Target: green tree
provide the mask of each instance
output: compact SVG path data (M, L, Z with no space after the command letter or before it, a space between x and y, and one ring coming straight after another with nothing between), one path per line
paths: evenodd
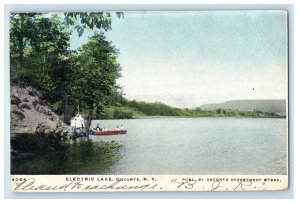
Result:
M19 70L23 70L23 66L25 51L30 45L31 39L32 39L35 32L34 27L34 19L36 15L37 14L32 14L20 13L18 14L12 14L10 18L10 53L11 63L15 68Z
M96 109L97 117L101 117L101 113L102 113L105 106L111 104L111 99L117 92L116 80L120 75L121 67L117 61L118 50L113 46L111 42L107 41L103 33L91 37L87 44L83 45L82 47L74 57L72 68L73 69L71 93L73 98L74 98L79 102L81 107L89 109L90 115L94 109Z
M58 94L61 86L60 81L64 81L64 75L61 70L65 68L65 60L68 54L69 42L69 34L65 28L61 25L59 15L53 15L50 17L46 17L41 14L29 14L22 13L18 14L14 14L11 20L11 26L10 33L11 39L10 43L11 45L10 56L11 54L12 69L16 69L19 75L23 79L30 85L44 92L44 96L48 101L52 102L58 99L59 95Z
M67 26L71 26L75 29L76 29L79 36L82 36L83 33L86 28L93 29L103 29L106 31L110 29L111 29L112 17L110 12L67 12L69 13L64 13L64 22ZM122 12L116 12L117 17L120 18L125 16Z
M88 109L91 113L95 108L98 118L103 112L104 106L114 102L117 97L121 102L116 80L120 75L121 66L117 62L116 58L118 54L118 50L109 42L105 38L103 33L101 33L101 29L106 30L111 29L112 16L108 12L88 13L78 13L74 13L54 14L54 15L38 13L16 13L11 15L10 26L10 53L12 69L16 69L18 74L30 85L42 91L44 97L55 109L57 113L64 113L67 107L81 105L81 110ZM77 31L80 37L86 28L96 30L98 34L90 38L89 42L82 47L77 51L71 51L69 46L70 36L72 29ZM121 17L122 13L116 12L117 16Z

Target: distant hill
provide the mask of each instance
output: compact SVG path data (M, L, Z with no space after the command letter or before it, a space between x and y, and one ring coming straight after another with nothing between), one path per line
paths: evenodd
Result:
M233 101L229 101L222 103L212 104L208 104L198 107L204 110L227 109L243 111L251 111L258 110L264 112L273 112L282 115L286 115L286 100L231 100Z

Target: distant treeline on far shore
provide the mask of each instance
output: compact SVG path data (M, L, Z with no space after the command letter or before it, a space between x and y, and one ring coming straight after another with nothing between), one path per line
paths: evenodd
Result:
M139 118L149 116L166 116L189 117L243 117L266 118L285 118L285 115L279 115L274 112L264 112L257 110L253 109L252 111L242 111L226 109L206 110L199 108L190 109L186 108L184 109L173 107L160 103L150 103L142 101L138 101L134 100L133 101L129 101L125 99L122 99L123 101L119 103L119 105L112 106L105 108L104 112L100 119L126 119Z

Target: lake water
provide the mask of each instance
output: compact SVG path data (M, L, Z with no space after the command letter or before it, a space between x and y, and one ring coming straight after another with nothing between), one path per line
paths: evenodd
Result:
M140 119L118 120L105 120L93 121L92 127L99 123L101 127L113 128L122 123L128 131L128 134L123 135L103 136L91 136L92 140L115 141L124 145L120 152L122 158L104 174L143 174L147 175L154 174L158 175L169 174L196 174L200 175L211 174L226 174L230 175L239 174L273 175L286 174L287 152L287 126L286 119L258 118L171 118L154 118Z

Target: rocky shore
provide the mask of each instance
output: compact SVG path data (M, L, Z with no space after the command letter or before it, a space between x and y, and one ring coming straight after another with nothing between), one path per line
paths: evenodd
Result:
M12 71L10 78L10 120L10 127L11 135L18 133L27 133L34 132L37 130L41 130L46 132L54 129L59 128L64 130L68 130L68 126L52 111L42 99L42 95L38 91L22 82L16 74Z

